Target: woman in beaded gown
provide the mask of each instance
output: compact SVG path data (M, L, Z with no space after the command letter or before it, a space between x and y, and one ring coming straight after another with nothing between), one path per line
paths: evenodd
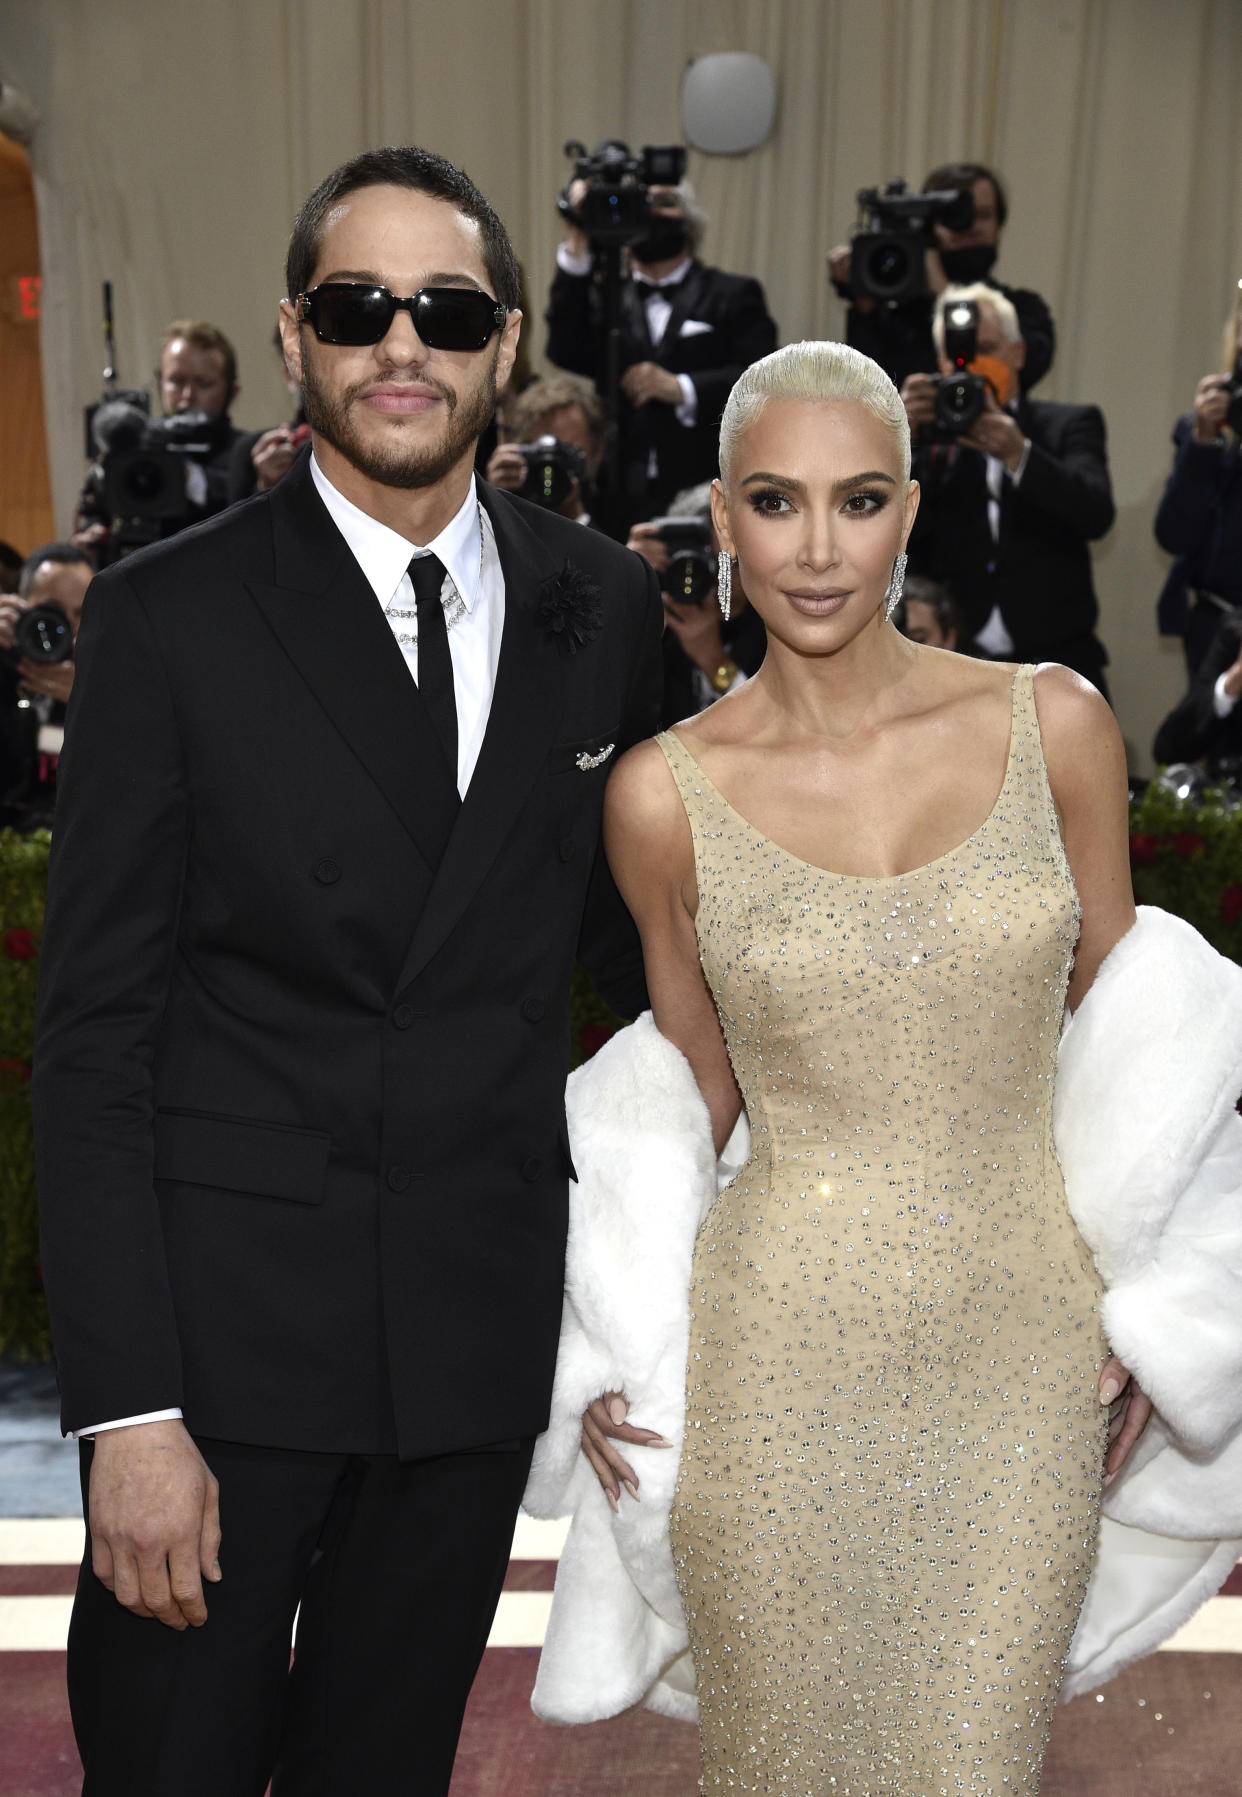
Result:
M1074 673L978 662L906 642L887 619L890 584L917 507L903 407L887 376L844 345L817 342L781 350L743 375L726 408L714 517L723 547L769 633L766 665L740 692L623 758L607 791L609 860L641 930L656 1024L690 1059L721 1147L744 1101L753 1138L748 1161L702 1225L693 1266L685 1439L671 1534L699 1694L703 1790L859 1797L1036 1794L1053 1705L1090 1569L1110 1427L1106 1405L1126 1376L1100 1335L1098 1275L1070 1217L1051 1137L1052 1086L1061 1018L1134 918L1127 860L1125 766L1118 730L1104 701ZM611 1497L638 1492L620 1443L648 1440L609 1393L587 1412L583 1441ZM1113 1423L1115 1470L1145 1418L1141 1393Z

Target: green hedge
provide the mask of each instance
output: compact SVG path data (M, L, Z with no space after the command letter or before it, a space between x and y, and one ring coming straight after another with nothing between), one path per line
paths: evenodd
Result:
M51 1348L39 1269L34 1169L29 1093L37 964L50 836L44 831L27 836L0 830L0 1352L45 1359ZM1233 810L1215 793L1192 805L1152 784L1131 809L1131 859L1136 898L1186 917L1221 952L1242 962L1242 810ZM620 1022L578 968L571 994L571 1064L585 1060Z

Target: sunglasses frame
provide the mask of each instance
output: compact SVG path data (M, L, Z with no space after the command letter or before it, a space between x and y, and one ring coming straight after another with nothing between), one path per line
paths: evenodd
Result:
M308 322L319 341L333 346L372 347L383 340L391 328L398 311L407 311L416 334L429 349L444 349L449 346L430 342L420 329L417 313L420 302L426 297L445 295L465 295L476 296L493 302L492 322L479 342L457 347L456 353L476 353L484 349L495 333L503 328L511 310L480 289L452 287L422 287L409 297L397 296L380 283L346 282L322 282L297 297L295 312L298 322ZM389 305L388 315L377 335L361 342L348 342L338 337L324 336L316 317L316 296L327 291L341 291L365 294L383 294Z

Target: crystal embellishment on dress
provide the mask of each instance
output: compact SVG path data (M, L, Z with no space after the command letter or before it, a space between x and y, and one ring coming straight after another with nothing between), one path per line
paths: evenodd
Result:
M1009 763L992 813L963 844L898 877L850 877L822 870L779 848L731 808L674 733L660 738L689 817L697 863L699 948L752 1125L751 1157L701 1226L692 1277L685 1444L671 1526L700 1699L703 1791L846 1797L1035 1797L1058 1684L1092 1565L1107 1422L1095 1389L1104 1356L1098 1275L1069 1215L1050 1133L1054 1062L1080 915L1044 769L1030 668L1015 677Z

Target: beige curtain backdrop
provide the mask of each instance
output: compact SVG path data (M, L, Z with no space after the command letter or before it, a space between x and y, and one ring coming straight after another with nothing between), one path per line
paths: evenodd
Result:
M115 284L121 378L147 381L163 323L189 313L217 322L238 345L244 387L233 415L252 427L279 420L286 406L270 341L290 220L304 194L340 159L377 142L420 141L467 167L507 220L529 275L535 361L543 354L542 304L559 230L552 200L566 173L562 142L617 134L635 145L679 139L678 82L686 61L709 51L744 48L767 58L779 78L778 122L769 143L743 158L691 157L691 173L710 215L707 258L762 278L783 339L840 334L843 314L825 279L825 252L849 232L857 188L903 174L915 185L937 160L967 156L996 165L1009 183L1012 214L997 272L1046 295L1057 319L1060 346L1043 397L1099 402L1108 418L1119 521L1096 558L1115 700L1136 769L1148 768L1152 730L1183 684L1180 648L1157 639L1152 609L1167 563L1152 541L1151 521L1168 465L1170 426L1218 355L1219 329L1242 271L1242 7L1230 0L451 0L11 0L0 14L0 77L27 91L43 115L32 149L43 248L45 389L58 522L66 525L82 471L81 406L97 393L102 358L98 293L105 276Z

